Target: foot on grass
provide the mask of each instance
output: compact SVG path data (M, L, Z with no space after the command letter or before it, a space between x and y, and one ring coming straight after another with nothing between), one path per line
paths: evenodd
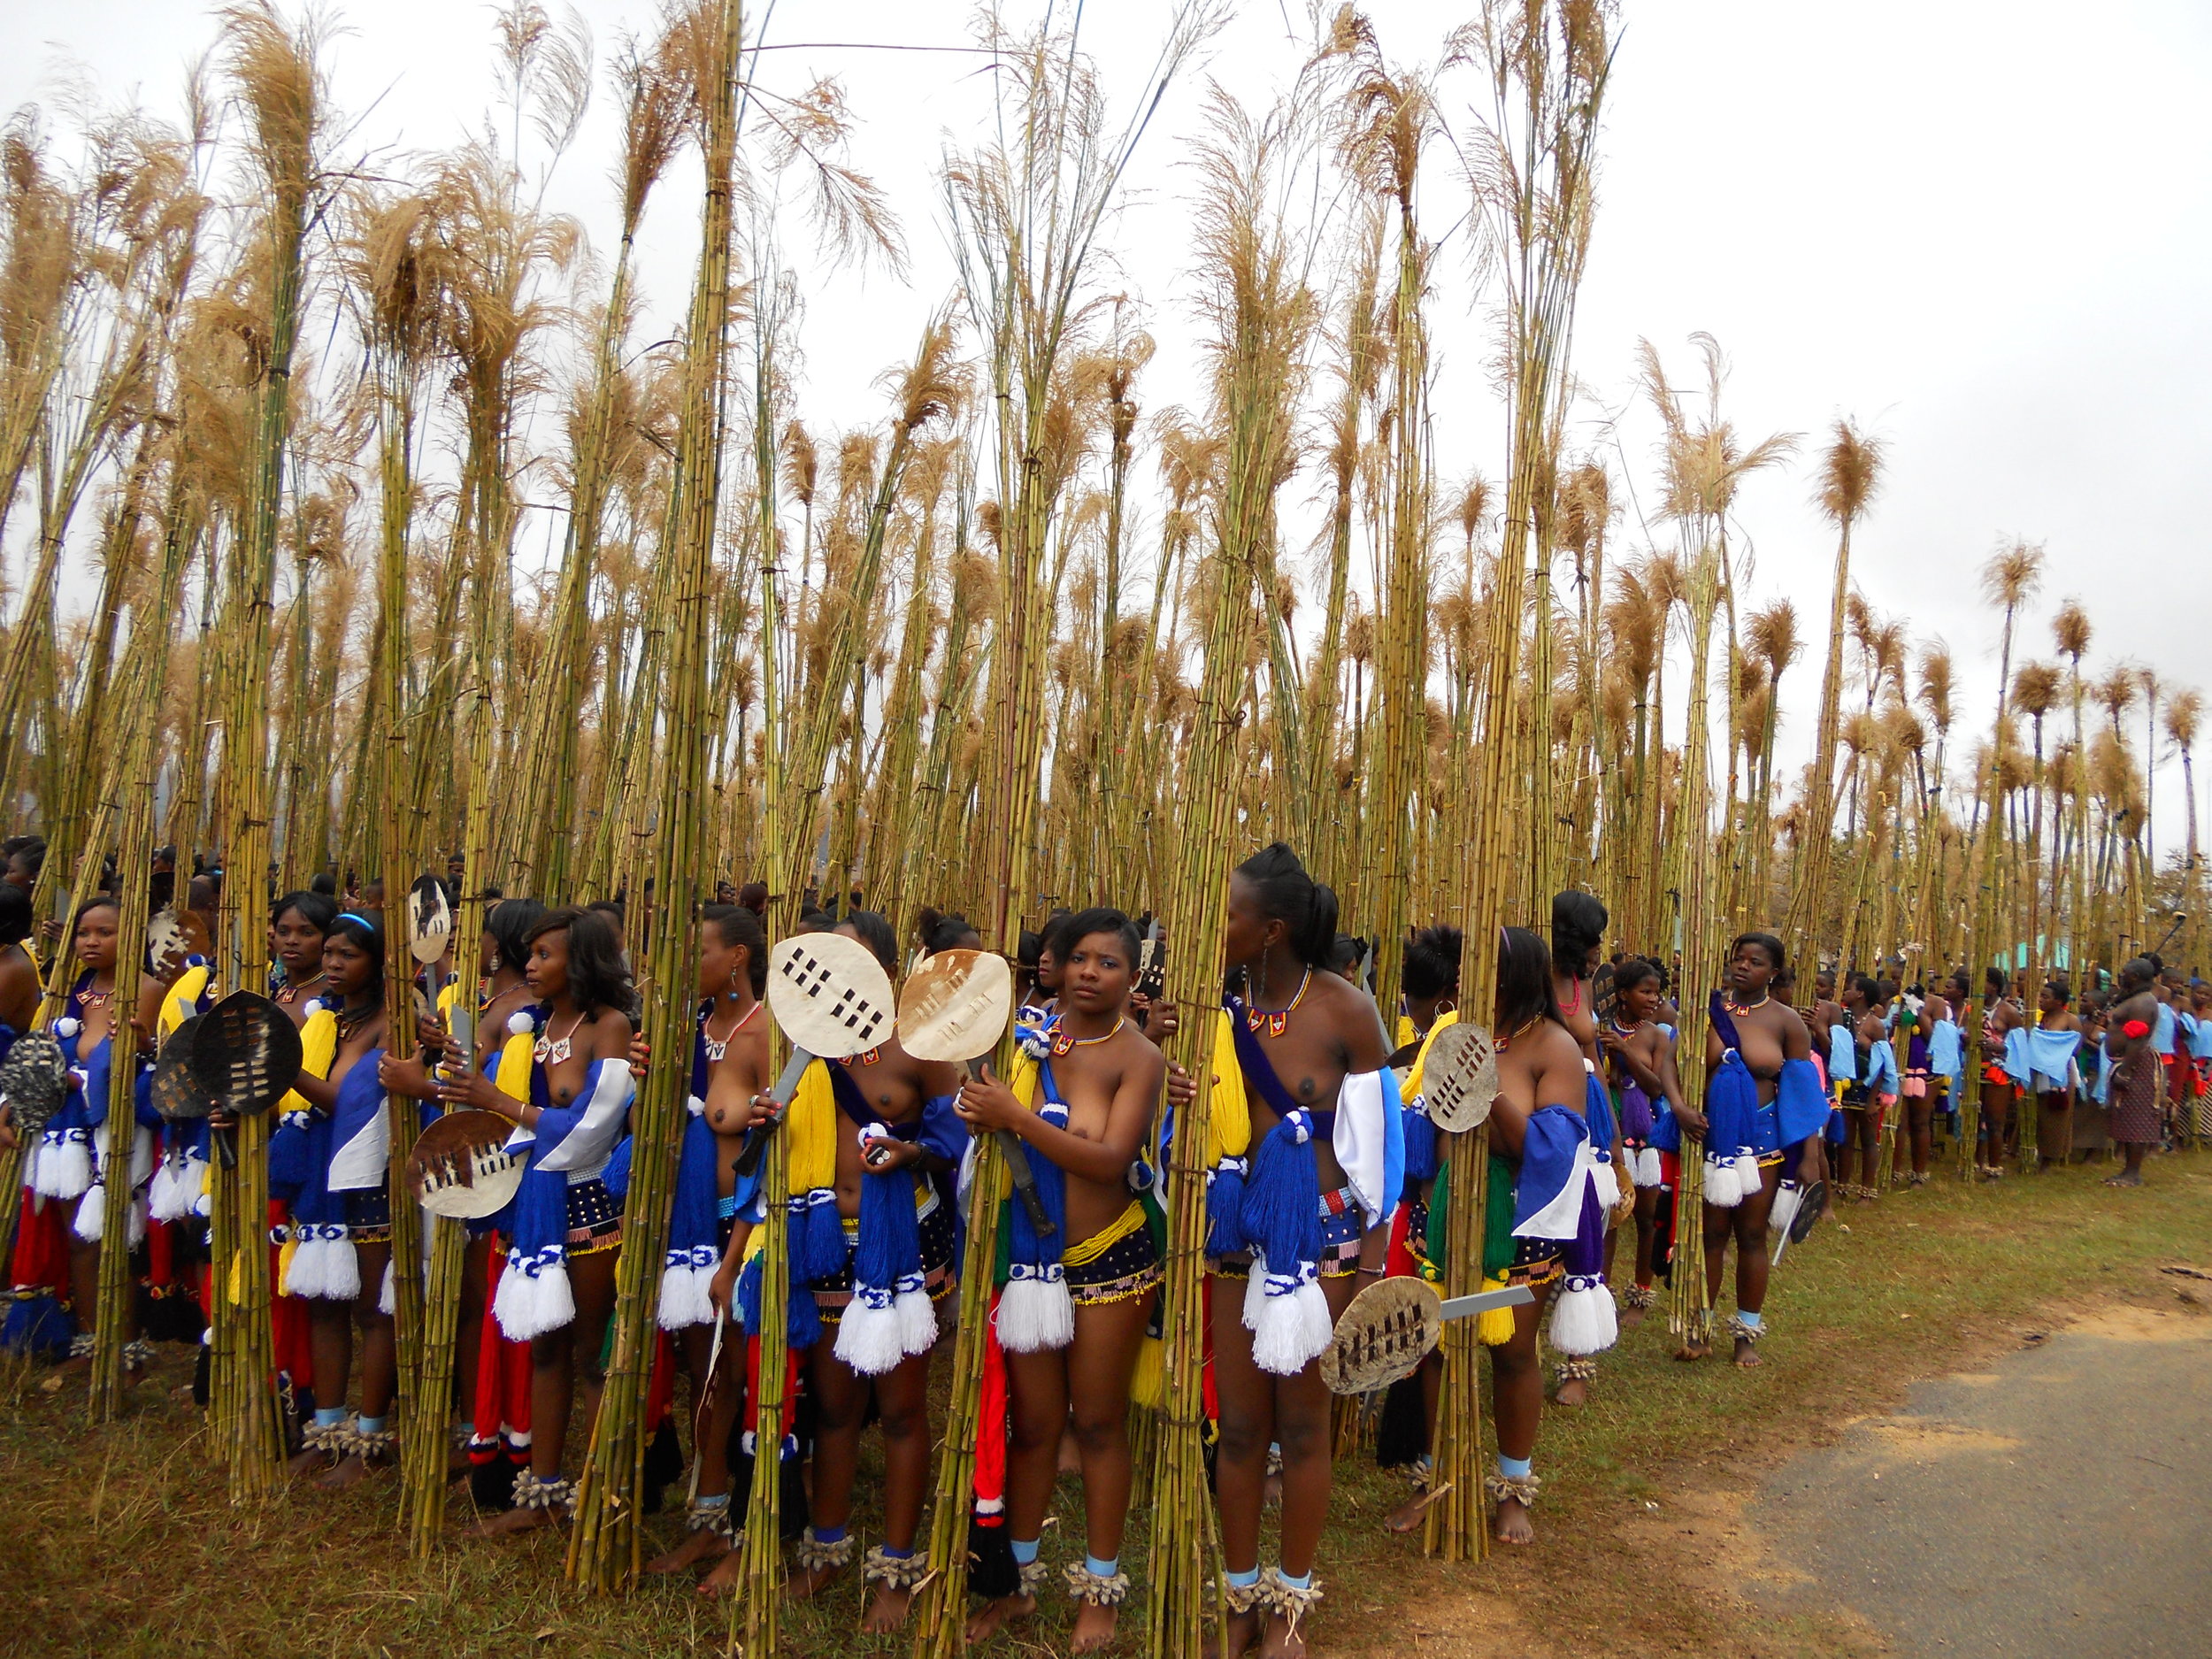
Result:
M322 1448L310 1448L296 1455L288 1460L287 1466L288 1477L296 1480L309 1479L326 1473L334 1467L336 1460L331 1452Z
M1302 1630L1294 1628L1285 1616L1277 1613L1269 1619L1260 1648L1262 1659L1303 1659L1307 1650Z
M714 1597L739 1592L744 1583L745 1571L743 1552L733 1547L729 1548L697 1585L697 1593L704 1596Z
M1578 1378L1563 1379L1559 1385L1554 1396L1554 1403L1563 1408L1577 1408L1587 1403L1588 1389L1586 1380Z
M1256 1608L1240 1613L1226 1614L1222 1620L1219 1659L1238 1659L1252 1648L1261 1636L1261 1610Z
M965 1640L971 1647L981 1643L1006 1625L1028 1619L1037 1611L1034 1597L1024 1592L989 1601L968 1620L965 1630Z
M649 1562L644 1571L651 1574L667 1574L678 1572L718 1560L731 1550L731 1541L721 1533L709 1528L701 1528L688 1532L682 1543Z
M388 1462L380 1459L373 1463L357 1455L349 1454L315 1479L315 1486L323 1490L334 1492L349 1489L378 1471L389 1467Z
M888 1634L897 1631L905 1624L910 1612L912 1591L885 1584L879 1586L863 1620L862 1629L869 1634Z
M2139 1172L2124 1172L2106 1179L2102 1184L2116 1187L2139 1187L2144 1185Z
M497 1515L488 1517L478 1523L473 1531L473 1536L487 1539L511 1536L557 1525L562 1517L554 1510L518 1506Z
M1622 1310L1618 1318L1619 1328L1624 1331L1633 1329L1644 1322L1648 1310L1642 1306L1630 1306Z
M1494 1536L1497 1542L1518 1546L1535 1542L1536 1535L1528 1509L1517 1499L1507 1497L1499 1501Z
M794 1599L810 1600L849 1571L849 1563L826 1563L819 1565L804 1567L788 1576L786 1581L786 1594Z
M1102 1652L1111 1646L1118 1628L1118 1608L1114 1606L1086 1603L1079 1606L1072 1634L1071 1652L1079 1655Z
M1386 1531L1400 1534L1410 1533L1420 1526L1427 1509L1444 1494L1442 1487L1432 1487L1417 1492L1390 1512L1384 1522Z
M1759 1367L1763 1363L1757 1355L1754 1342L1748 1338L1740 1337L1735 1340L1732 1362L1738 1368L1751 1369Z
M1709 1356L1711 1351L1709 1344L1686 1340L1671 1357L1679 1362L1693 1362L1701 1361Z

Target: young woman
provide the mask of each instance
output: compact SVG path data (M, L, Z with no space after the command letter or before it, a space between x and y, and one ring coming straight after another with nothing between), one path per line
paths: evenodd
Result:
M319 1485L339 1490L391 1462L397 1435L387 1425L396 1391L396 1356L386 1284L392 1256L388 1185L389 1123L379 1067L387 1038L383 999L384 941L379 925L359 912L335 916L321 945L317 998L334 1023L334 1042L326 1076L302 1075L296 1089L308 1102L313 1124L296 1130L309 1141L316 1164L294 1206L302 1238L292 1256L288 1284L307 1300L315 1410L307 1449L295 1463L296 1473L322 1469ZM345 1409L359 1334L360 1405L350 1421Z
M749 909L715 904L703 911L696 1022L687 1102L690 1115L681 1153L662 1299L661 1324L680 1331L694 1392L694 1445L699 1472L686 1517L687 1535L683 1544L650 1563L648 1571L665 1573L729 1557L740 1517L733 1516L728 1443L745 1397L745 1344L737 1332L726 1335L718 1363L714 1363L715 1326L709 1286L694 1284L698 1297L685 1311L706 1307L708 1317L677 1325L670 1309L683 1298L679 1280L710 1280L716 1267L743 1249L749 1229L741 1223L734 1167L749 1121L750 1099L770 1085L769 1020L762 1002L769 964L760 918Z
M16 1037L31 1029L42 992L36 964L25 944L33 932L30 894L11 883L0 882L0 1059Z
M562 1462L580 1381L587 1425L596 1410L601 1381L599 1361L612 1306L615 1264L622 1228L620 1210L602 1176L635 1094L630 1064L634 993L613 924L598 911L565 907L547 912L530 931L525 982L544 1015L533 1051L528 1102L516 1102L481 1071L441 1084L440 1095L448 1104L501 1112L520 1125L517 1141L530 1145L530 1165L517 1195L508 1260L493 1310L507 1338L531 1342L531 1467L514 1482L515 1509L481 1524L485 1534L508 1534L556 1523L573 1502L573 1485L562 1477Z
M1331 1401L1317 1364L1334 1320L1360 1286L1383 1275L1389 1214L1402 1182L1402 1128L1386 1063L1390 1046L1373 999L1328 969L1338 920L1336 897L1279 841L1243 862L1231 879L1225 939L1225 1037L1237 1056L1233 1075L1215 1078L1210 1122L1211 1320L1220 1426L1216 1485L1228 1588L1222 1648L1233 1656L1263 1637L1268 1655L1302 1653L1298 1622L1320 1594L1311 1574L1331 1489ZM1271 1445L1279 1445L1282 1462L1280 1565L1263 1578L1257 1557Z
M1677 1107L1686 1132L1708 1141L1702 1217L1709 1306L1718 1302L1731 1240L1737 1251L1733 1359L1740 1367L1758 1365L1755 1345L1764 1333L1762 1311L1768 1275L1767 1225L1786 1151L1796 1153L1801 1181L1809 1185L1818 1177L1817 1125L1826 1113L1810 1060L1811 1041L1801 1016L1770 991L1786 966L1784 949L1772 935L1752 932L1732 941L1727 970L1727 991L1713 994L1707 1041L1708 1090L1704 1112ZM1693 1337L1677 1356L1684 1360L1701 1360L1710 1350ZM1799 1062L1804 1069L1788 1077L1791 1100L1784 1100L1786 1074Z
M1010 1240L1010 1283L1000 1302L995 1328L1005 1348L1011 1437L1005 1500L1011 1550L1021 1577L1018 1591L993 1601L969 1621L967 1640L979 1642L1007 1621L1033 1614L1042 1571L1038 1554L1070 1406L1084 1481L1086 1561L1066 1571L1070 1590L1080 1605L1072 1642L1076 1654L1096 1652L1110 1644L1129 1581L1118 1564L1133 1474L1125 1429L1132 1378L1162 1276L1160 1249L1129 1179L1164 1085L1164 1059L1128 1016L1139 941L1135 927L1121 911L1099 908L1074 914L1060 931L1064 950L1058 1016L1025 1045L1029 1063L1013 1087L988 1074L961 1087L958 1114L976 1133L1008 1129L1018 1135L1058 1230L1049 1240L1036 1235L1020 1208L1010 1202L1001 1227Z
M790 1187L805 1217L792 1242L791 1341L807 1348L811 1391L818 1408L808 1528L798 1546L791 1594L811 1597L845 1573L858 1550L849 1527L861 1438L872 1402L884 1434L883 1543L869 1549L862 1571L873 1590L863 1629L880 1635L902 1625L927 1566L915 1545L931 1471L927 1371L938 1329L934 1305L956 1290L956 1230L948 1183L968 1139L952 1108L960 1081L954 1067L910 1056L893 1036L863 1054L810 1069L788 1114ZM875 912L854 911L833 931L867 945L890 976L897 973L898 944L889 924ZM764 1092L752 1097L750 1122L768 1122L774 1103ZM753 1254L739 1276L740 1299L759 1305L741 1288L760 1258ZM717 1298L728 1296L726 1276L718 1283Z
M1616 1008L1598 1030L1634 1187L1636 1245L1632 1283L1624 1294L1624 1327L1640 1325L1656 1300L1652 1287L1656 1264L1657 1215L1663 1176L1662 1148L1679 1149L1679 1133L1676 1121L1683 1099L1676 1064L1674 1029L1658 1023L1662 980L1656 964L1632 956L1615 968Z
M116 1126L111 1120L112 1034L117 1022L113 987L119 946L119 910L116 901L102 895L81 905L72 922L72 948L80 969L52 1031L69 1065L67 1097L42 1130L33 1171L26 1181L41 1198L61 1201L73 1217L68 1244L71 1309L76 1329L69 1349L73 1359L88 1359L92 1353L110 1150ZM137 1185L139 1128L134 1118L125 1127L128 1178ZM145 1351L133 1342L127 1362L134 1369L143 1368Z
M326 935L340 912L334 898L304 889L283 896L272 911L270 928L272 956L279 975L269 994L297 1025L303 1026L310 1017L309 1003L314 1000L325 984L322 957Z
M1845 1128L1838 1170L1841 1190L1855 1202L1873 1202L1878 1196L1878 1156L1886 1103L1898 1091L1893 1054L1881 1014L1878 1010L1880 992L1875 980L1862 975L1851 977L1844 991L1845 1029L1850 1044L1851 1070L1840 1072L1841 1048L1838 1049L1834 1069L1849 1079L1842 1097Z
M1552 975L1554 994L1563 1024L1583 1054L1586 1076L1586 1118L1598 1159L1613 1164L1620 1207L1608 1219L1603 1251L1604 1268L1609 1273L1616 1224L1625 1217L1633 1202L1632 1176L1618 1137L1610 1095L1604 1085L1592 981L1601 957L1602 939L1610 918L1603 903L1589 893L1571 889L1554 895L1552 926ZM1563 1356L1555 1398L1558 1404L1571 1409L1586 1402L1588 1385L1596 1379L1598 1365L1595 1355Z
M2027 1014L2012 995L2008 977L2003 969L1993 965L1985 973L1981 1050L1983 1080L1977 1153L1978 1168L1985 1179L2000 1179L2014 1129L2011 1114L2019 1090L2005 1065L2011 1032L2027 1025Z
M2070 1010L2070 987L2063 977L2046 980L2039 1002L2039 1025L2030 1034L2030 1073L2038 1104L2038 1154L2039 1169L2047 1170L2065 1164L2072 1145L2072 1110L2080 1077L2073 1057L2081 1042L2081 1023Z
M2108 1015L2104 1045L2110 1062L2108 1088L2108 1128L2111 1141L2121 1147L2125 1161L2123 1171L2107 1179L2106 1185L2122 1187L2141 1187L2144 1156L2159 1141L2162 1064L2154 1045L2159 1004L2154 993L2159 970L2154 957L2136 957L2120 970L2114 1004Z

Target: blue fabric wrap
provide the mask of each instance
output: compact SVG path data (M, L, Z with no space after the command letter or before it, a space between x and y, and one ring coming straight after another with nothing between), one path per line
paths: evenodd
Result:
M565 1260L567 1173L543 1169L542 1162L580 1125L593 1098L604 1061L593 1061L572 1105L557 1108L550 1103L546 1065L534 1062L531 1073L532 1103L540 1110L529 1161L514 1201L510 1265L539 1270Z
M1007 1204L1010 1262L1041 1271L1059 1265L1065 1235L1065 1172L1025 1139L1021 1144L1041 1203L1057 1230L1048 1238L1037 1233L1025 1204L1010 1198ZM1048 1057L1037 1062L1041 1102L1039 1115L1064 1130L1069 1112Z
M13 1047L19 1034L14 1028L3 1020L0 1020L0 1060L4 1060Z
M1617 1116L1621 1133L1626 1138L1647 1142L1653 1141L1658 1125L1652 1097L1631 1074L1622 1082L1617 1099Z
M1889 1093L1893 1094L1901 1092L1901 1079L1893 1047L1887 1042L1878 1042L1870 1048L1868 1072L1865 1081L1870 1094Z
M1563 1254L1563 1267L1570 1277L1594 1278L1603 1273L1608 1214L1600 1204L1594 1183L1586 1181L1576 1235Z
M626 1202L634 1151L634 1136L626 1134L614 1145L600 1178L618 1205Z
M1821 1083L1818 1069L1811 1059L1785 1060L1778 1084L1777 1102L1779 1141L1785 1149L1822 1133L1830 1113L1830 1102Z
M1932 1071L1956 1081L1963 1072L1963 1048L1962 1035L1958 1025L1950 1019L1936 1021L1930 1033L1930 1068Z
M902 1278L919 1275L922 1270L914 1178L910 1169L897 1168L886 1172L863 1174L857 1242L853 1256L854 1283L890 1292Z
M1594 1148L1601 1161L1609 1161L1617 1133L1610 1096L1596 1071L1586 1071L1586 1102L1585 1115Z
M369 1120L384 1110L385 1094L377 1072L382 1049L373 1049L355 1063L337 1086L337 1094L330 1115L329 1147L333 1153L347 1145L367 1126Z
M138 1067L133 1087L134 1116L135 1123L140 1126L158 1132L165 1126L165 1121L153 1107L150 1092L152 1072L150 1066L142 1064Z
M1734 1047L1729 1047L1708 1083L1706 1110L1709 1125L1707 1144L1709 1148L1732 1156L1744 1150L1755 1148L1758 1139L1758 1102L1756 1080Z
M95 1046L91 1054L77 1063L76 1068L84 1073L84 1082L80 1095L80 1125L89 1128L102 1125L107 1118L111 1078L112 1056L111 1037L103 1037Z
M956 1169L972 1136L966 1125L956 1113L957 1091L949 1094L926 1097L918 1125L910 1126L914 1133L895 1130L902 1140L916 1141L927 1152Z
M307 1113L305 1124L288 1128L282 1126L271 1137L272 1195L282 1196L274 1176L278 1162L278 1141L289 1133L298 1138L288 1150L296 1159L297 1180L289 1195L292 1218L296 1224L334 1225L344 1222L343 1204L328 1191L327 1180L330 1160L334 1145L333 1119L319 1110Z
M811 1289L796 1277L795 1253L794 1282L787 1291L786 1335L787 1346L795 1348L810 1348L824 1334L818 1308ZM739 1321L744 1333L749 1337L760 1334L761 1313L762 1255L749 1256L741 1271L736 1289Z
M1322 1246L1317 1166L1312 1148L1299 1139L1302 1129L1310 1137L1315 1133L1314 1115L1295 1108L1271 1129L1252 1159L1243 1184L1240 1228L1248 1245L1264 1256L1270 1275L1286 1278L1318 1262Z
M666 1248L667 1267L714 1266L718 1260L718 1184L716 1165L718 1142L703 1111L692 1112L687 1101L675 1177ZM706 1046L705 1022L714 1005L711 998L702 1002L696 1010L689 1079L689 1099L704 1102L708 1087L710 1066Z
M2025 1087L2030 1080L2029 1032L2026 1026L2016 1026L2006 1032L2001 1063L2007 1077L2016 1086Z
M1829 1076L1832 1082L1855 1082L1859 1080L1855 1044L1851 1028L1847 1024L1830 1026L1829 1038Z
M2177 1025L2176 1011L2170 1004L2160 1002L2152 1041L2154 1050L2162 1056L2170 1056L2175 1053Z
M1403 1188L1408 1194L1414 1186L1434 1179L1438 1167L1437 1133L1433 1124L1418 1104L1403 1102L1401 1111L1404 1165Z
M1515 1226L1517 1231L1556 1199L1573 1174L1576 1150L1590 1135L1585 1117L1564 1106L1547 1105L1530 1115L1525 1129L1519 1171L1515 1183Z

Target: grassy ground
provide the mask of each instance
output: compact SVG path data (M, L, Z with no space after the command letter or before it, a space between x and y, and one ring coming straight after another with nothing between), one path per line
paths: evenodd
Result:
M1862 1639L1816 1621L1763 1621L1712 1592L1708 1561L1737 1548L1736 1509L1758 1471L1859 1414L1893 1403L1908 1384L2055 1325L2066 1311L2101 1298L2176 1306L2177 1287L2202 1288L2156 1272L2168 1262L2212 1266L2212 1156L2154 1159L2146 1190L2116 1193L2083 1170L1970 1191L1952 1181L1847 1210L1787 1261L1773 1283L1762 1370L1676 1363L1661 1319L1629 1334L1606 1362L1594 1402L1578 1413L1548 1412L1537 1457L1547 1484L1539 1548L1448 1571L1378 1525L1406 1491L1401 1478L1347 1462L1321 1565L1330 1596L1311 1632L1317 1649L1455 1655L1692 1652L1729 1647L1746 1655L1853 1653ZM456 1538L426 1563L406 1559L388 1482L333 1496L302 1490L259 1514L233 1514L207 1468L195 1411L173 1392L188 1377L180 1350L135 1391L128 1420L97 1432L82 1427L79 1382L17 1364L0 1379L0 1570L13 1617L0 1632L0 1652L126 1655L401 1655L434 1651L640 1655L718 1651L726 1638L726 1609L664 1580L608 1601L574 1594L561 1578L561 1540L549 1532L490 1544ZM892 1652L903 1645L859 1637L860 1586L849 1583L787 1619L787 1645L799 1654ZM1020 1648L1064 1647L1065 1616L1056 1598ZM1144 1560L1141 1503L1124 1559ZM649 1523L656 1538L673 1541L680 1523L667 1516ZM1080 1550L1048 1531L1048 1559ZM1063 1484L1060 1512L1075 1514L1073 1486Z

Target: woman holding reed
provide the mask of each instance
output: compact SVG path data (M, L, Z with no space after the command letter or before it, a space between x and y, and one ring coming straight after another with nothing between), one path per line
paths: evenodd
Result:
M322 1469L319 1486L340 1490L392 1461L397 1433L387 1426L396 1390L396 1354L390 1308L391 1223L388 1187L389 1122L380 1067L387 1036L383 995L384 941L380 926L364 914L348 911L334 918L319 953L317 1012L326 1010L333 1027L331 1057L322 1076L303 1072L295 1088L307 1104L310 1123L288 1126L311 1165L293 1202L296 1240L288 1258L287 1283L292 1294L306 1297L315 1410L307 1449L295 1465L296 1474ZM350 1418L345 1408L359 1335L360 1406Z
M1232 876L1224 947L1230 983L1217 1040L1210 1123L1209 1271L1215 1275L1210 1318L1221 1427L1216 1481L1227 1586L1223 1650L1233 1656L1259 1640L1269 1655L1302 1652L1299 1622L1321 1594L1312 1571L1331 1490L1331 1401L1317 1361L1356 1288L1384 1275L1388 1217L1403 1180L1402 1131L1386 1031L1371 998L1328 968L1337 929L1337 898L1279 841L1244 861ZM1263 1575L1257 1556L1271 1444L1280 1446L1281 1563Z
M1663 1187L1678 1181L1679 1114L1683 1100L1675 1056L1676 1029L1658 1023L1663 982L1658 966L1644 957L1629 957L1615 966L1615 1007L1598 1030L1633 1189L1636 1243L1632 1282L1623 1295L1624 1328L1640 1324L1656 1300L1654 1289L1658 1203Z
M1619 1139L1611 1095L1605 1084L1592 981L1600 962L1603 934L1610 918L1604 904L1591 893L1571 889L1554 895L1552 920L1552 985L1563 1023L1582 1053L1586 1077L1586 1118L1596 1159L1612 1164L1619 1203L1606 1223L1603 1258L1609 1267L1616 1226L1633 1208L1632 1176ZM1555 1397L1558 1405L1572 1408L1586 1402L1588 1384L1596 1378L1598 1367L1594 1353L1563 1356Z
M1164 1058L1129 1017L1139 943L1135 927L1121 910L1093 908L1073 914L1058 932L1064 951L1058 1016L1024 1033L1022 1065L1010 1086L988 1073L961 1087L958 1114L977 1135L1005 1129L1018 1136L1055 1232L1041 1235L1010 1200L1001 1226L1009 1242L1009 1280L999 1299L995 1328L1004 1349L1011 1435L1005 1498L1007 1527L1019 1584L969 1620L967 1640L979 1642L1009 1620L1032 1615L1044 1571L1038 1555L1064 1434L1071 1418L1083 1477L1086 1560L1066 1571L1069 1589L1079 1604L1072 1651L1099 1652L1111 1642L1129 1581L1118 1564L1133 1475L1126 1425L1132 1381L1163 1273L1160 1248L1130 1179L1165 1082Z
M480 1071L440 1085L447 1104L501 1112L520 1125L510 1145L528 1145L531 1161L515 1200L507 1264L495 1298L494 1313L508 1339L531 1342L531 1465L515 1481L513 1511L482 1524L486 1535L515 1532L556 1523L573 1503L573 1485L561 1477L562 1460L580 1380L588 1424L596 1409L600 1385L599 1358L613 1303L615 1262L622 1231L621 1211L603 1175L635 1094L631 1064L633 990L614 926L598 911L565 908L546 912L530 930L524 982L545 1014L532 1049L528 1099L518 1102Z
M2005 1064L2013 1032L2027 1026L2027 1015L2012 993L2008 977L2002 968L1993 965L1985 972L1981 1047L1983 1075L1979 1132L1976 1151L1978 1168L1985 1179L2000 1179L2014 1129L2012 1117L2018 1090Z
M1760 1364L1754 1347L1764 1333L1763 1309L1769 1269L1768 1225L1786 1159L1794 1159L1802 1187L1818 1179L1819 1133L1828 1106L1811 1058L1811 1040L1801 1016L1770 990L1787 972L1784 947L1772 934L1751 933L1739 936L1731 945L1725 990L1711 994L1707 1039L1708 1089L1703 1112L1677 1107L1686 1132L1706 1141L1703 1217L1708 1306L1718 1301L1729 1243L1736 1246L1736 1313L1732 1322L1734 1363L1747 1368ZM1694 1361L1706 1357L1709 1348L1693 1332L1676 1357Z

